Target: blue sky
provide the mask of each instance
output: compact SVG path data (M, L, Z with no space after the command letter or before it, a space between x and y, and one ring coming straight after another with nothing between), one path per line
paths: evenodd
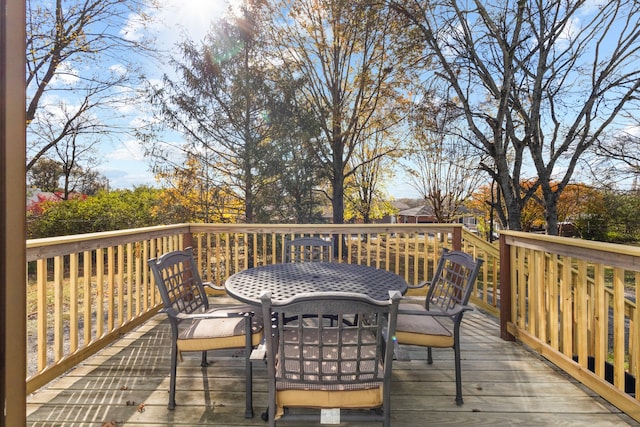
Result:
M125 30L130 37L139 37L141 31L147 31L157 38L158 48L171 51L173 46L180 41L182 34L187 34L191 38L195 40L201 39L205 34L212 19L219 17L225 9L227 2L223 0L162 0L161 9L152 13L154 19L152 25L143 30L137 25L136 16L132 16ZM156 185L155 179L149 170L149 163L144 157L140 142L130 138L103 145L100 149L100 165L96 168L110 180L110 188L129 188L142 185ZM147 67L149 79L160 79L163 72L170 72L170 69L163 69L161 64L149 63ZM144 108L133 108L127 113L133 125L138 121L146 119L143 114Z

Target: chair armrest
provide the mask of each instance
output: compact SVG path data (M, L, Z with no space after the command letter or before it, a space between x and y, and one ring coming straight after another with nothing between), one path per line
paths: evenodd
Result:
M415 285L407 285L407 289L418 289L422 288L426 286L430 286L431 282L429 281L424 281Z
M206 288L210 288L214 290L220 291L224 291L226 289L222 286L215 285L213 282L203 282L203 286Z
M255 316L253 312L242 311L236 312L218 312L198 313L194 313L188 314L179 312L173 308L162 309L166 313L171 317L175 318L181 321L184 320L210 319L219 318L229 318L244 317L248 317Z
M398 310L398 314L403 314L424 316L441 317L454 317L463 312L468 311L472 311L473 307L466 305L459 305L454 308L447 311L418 309L414 310L410 309L406 309Z

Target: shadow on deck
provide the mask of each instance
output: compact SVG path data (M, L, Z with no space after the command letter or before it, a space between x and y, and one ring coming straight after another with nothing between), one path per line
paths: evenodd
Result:
M257 415L252 419L244 419L244 383L242 354L234 351L212 352L208 369L199 367L199 354L188 354L178 367L177 406L174 411L168 411L169 357L170 328L165 315L161 314L39 391L27 398L27 426L38 426L186 426L205 425L228 426L265 426L259 414L266 406L266 369L262 363L254 364L254 409ZM455 385L452 349L434 349L434 365L427 365L425 349L404 347L412 360L394 362L392 401L392 426L437 425L520 425L607 426L638 425L633 420L521 345L500 340L496 320L475 310L466 315L463 323L462 362L464 405L455 405Z

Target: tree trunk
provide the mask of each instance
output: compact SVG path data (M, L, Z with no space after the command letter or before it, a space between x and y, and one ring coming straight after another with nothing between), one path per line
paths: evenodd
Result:
M344 224L344 178L341 173L335 175L333 182L333 187L332 208L333 212L332 215L332 219L334 224Z
M556 193L551 193L553 194L545 195L545 209L546 233L549 235L558 235L558 221L557 200L558 198Z
M509 171L505 166L502 169L498 171L496 183L498 184L500 192L503 198L507 216L506 220L508 229L518 231L522 230L521 215L521 207L522 203L520 195L520 187L516 185L517 179L514 179L510 176Z

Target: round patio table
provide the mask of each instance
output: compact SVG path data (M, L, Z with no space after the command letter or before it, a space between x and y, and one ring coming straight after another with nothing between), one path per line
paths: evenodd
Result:
M265 290L271 291L273 301L283 301L292 297L299 293L310 292L353 292L365 294L375 300L384 301L389 300L389 291L395 290L403 294L407 291L407 282L397 274L370 266L332 262L308 262L306 263L287 263L267 265L248 269L234 274L226 280L225 285L228 294L243 302L258 306L262 303L260 298Z

